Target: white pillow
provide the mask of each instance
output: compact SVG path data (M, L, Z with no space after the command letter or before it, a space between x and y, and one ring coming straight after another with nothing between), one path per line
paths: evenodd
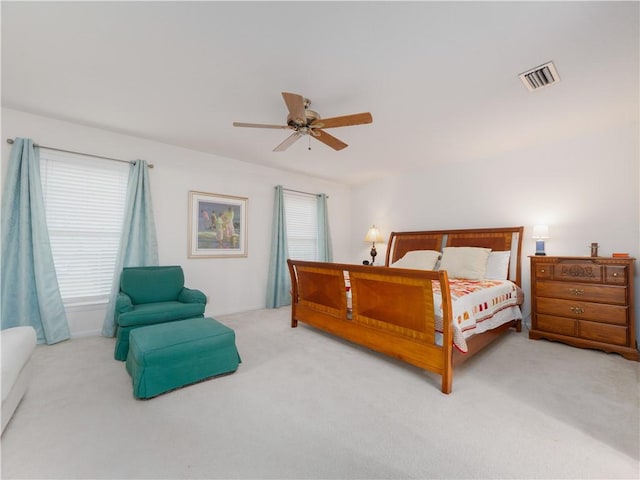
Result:
M444 247L442 258L440 265L439 270L446 270L449 278L462 278L475 280L484 279L488 257L491 249L487 248L471 247Z
M509 273L508 268L509 270L510 251L491 251L488 257L485 274L485 278L489 279L502 280L508 279Z
M432 250L416 250L407 252L402 258L391 264L391 267L398 268L425 270L433 270L440 255L440 252Z

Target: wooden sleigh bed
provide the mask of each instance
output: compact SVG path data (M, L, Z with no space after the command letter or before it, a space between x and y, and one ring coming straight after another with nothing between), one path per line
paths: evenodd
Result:
M523 227L405 232L392 232L389 239L384 266L371 266L288 260L292 284L291 326L295 327L302 322L371 349L440 375L442 393L451 393L454 367L483 349L511 328L521 332L521 250ZM509 297L510 306L500 311L503 318L499 325L476 334L465 333L468 337L461 339L460 324L464 324L467 313L456 313L456 302L464 298L453 295L457 280L450 279L446 270L423 270L412 268L391 268L404 257L444 251L446 247L477 247L495 252L508 252L505 276L510 281L468 281L475 286L482 284L500 284L511 289L507 295L501 293L500 297ZM483 300L480 309L488 303Z

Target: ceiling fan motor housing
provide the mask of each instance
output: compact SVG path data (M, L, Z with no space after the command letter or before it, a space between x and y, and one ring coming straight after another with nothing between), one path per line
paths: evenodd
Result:
M306 123L301 124L294 121L292 118L291 114L287 115L287 124L292 127L301 126L309 126L313 122L319 120L321 117L316 111L305 108Z

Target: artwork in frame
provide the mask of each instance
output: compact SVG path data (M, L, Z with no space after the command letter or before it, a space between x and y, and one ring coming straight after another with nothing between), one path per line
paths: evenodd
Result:
M247 257L247 198L227 195L214 194L194 191L189 191L189 258Z

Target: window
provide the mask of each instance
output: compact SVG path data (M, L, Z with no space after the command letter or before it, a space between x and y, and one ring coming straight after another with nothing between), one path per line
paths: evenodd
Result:
M302 194L285 190L284 195L288 250L288 254L291 259L313 261L317 260L317 242L318 232L317 209L317 197L314 195Z
M65 305L103 302L108 300L111 289L122 229L128 178L130 166L126 163L103 160L88 156L53 151L42 148L40 152L42 186L52 253L61 295Z

